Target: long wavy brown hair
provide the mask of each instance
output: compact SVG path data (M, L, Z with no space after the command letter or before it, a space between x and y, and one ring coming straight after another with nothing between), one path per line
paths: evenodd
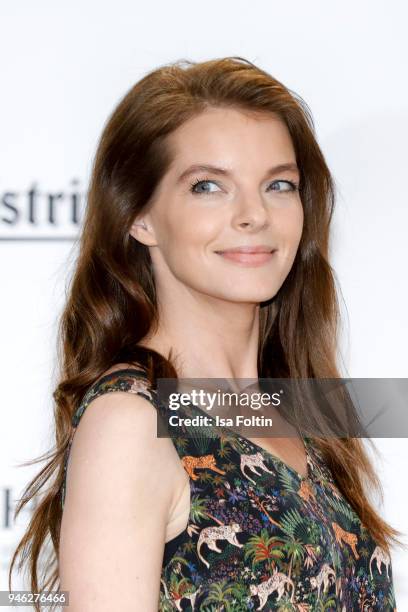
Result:
M173 160L165 138L188 120L211 107L227 107L258 114L273 114L286 124L291 137L301 175L300 194L304 212L303 233L292 269L277 294L260 306L260 332L258 358L258 377L301 378L341 378L337 363L339 313L334 272L328 260L329 230L335 203L335 184L317 141L313 119L307 103L268 73L242 57L227 57L199 63L183 60L156 68L135 84L120 102L106 123L95 156L75 269L70 282L68 298L60 320L58 336L59 380L54 392L55 447L29 464L49 460L25 489L15 512L15 517L32 498L37 502L27 529L12 557L9 573L10 590L13 566L20 555L19 569L28 564L32 591L51 590L58 585L58 559L64 458L72 431L71 419L86 391L106 370L117 364L131 364L144 368L153 387L159 377L177 378L176 368L171 359L138 344L159 323L153 269L148 247L135 240L129 233L132 221L148 207L156 188ZM403 545L396 536L403 535L384 521L367 499L367 487L383 494L380 481L359 437L341 438L332 436L315 440L331 469L340 489L379 545L389 552L391 544ZM48 548L47 563L40 558Z

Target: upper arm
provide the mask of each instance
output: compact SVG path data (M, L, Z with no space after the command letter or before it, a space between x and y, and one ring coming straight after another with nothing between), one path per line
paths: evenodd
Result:
M67 470L66 494L60 534L59 569L61 589L69 591L70 605L68 609L77 612L100 612L117 609L124 612L139 609L156 612L158 607L161 571L165 539L165 531L172 494L172 462L168 438L157 438L157 415L155 409L146 399L133 394L118 392L101 395L90 403L82 417L73 438Z

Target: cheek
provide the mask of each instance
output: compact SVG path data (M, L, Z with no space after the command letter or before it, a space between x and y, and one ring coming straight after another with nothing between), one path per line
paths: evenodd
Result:
M274 227L276 238L279 248L278 258L279 264L276 270L281 283L283 282L293 265L298 249L302 234L304 218L303 213L303 209L300 203L298 207L294 207L290 209L280 211L281 214L275 216L272 227Z
M160 226L159 231L157 235L163 256L171 266L183 267L187 267L205 255L208 244L214 244L214 240L217 234L217 224L214 219L209 219L210 215L204 212L200 215L175 215L164 220Z
M304 217L303 208L300 201L299 201L298 205L281 211L276 216L274 220L274 224L277 229L278 239L280 238L285 251L292 252L297 250L301 237L303 229Z
M217 237L225 226L225 219L214 211L202 210L169 219L168 224L168 233L172 238L173 243L184 246L186 251L191 250L191 255L197 257L202 252L204 252L209 244L214 245Z

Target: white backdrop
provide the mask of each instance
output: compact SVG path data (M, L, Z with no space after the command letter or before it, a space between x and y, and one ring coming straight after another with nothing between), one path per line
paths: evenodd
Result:
M132 1L71 0L67 2L3 0L1 6L0 69L2 89L0 100L0 255L1 259L0 354L2 422L0 429L0 589L6 589L6 576L10 555L28 517L28 512L12 525L12 511L22 488L40 467L16 468L16 464L29 460L50 448L52 442L52 393L55 383L55 344L56 326L75 252L75 245L91 162L104 122L123 94L144 74L158 65L183 58L201 60L230 55L242 55L267 70L304 98L313 112L319 141L339 188L332 255L342 293L344 322L341 351L349 377L408 377L406 350L408 337L407 238L408 211L406 190L408 90L406 77L407 53L406 25L408 14L404 1L343 0L329 3L325 0L278 2L271 0L222 2L211 0L199 4L184 0L171 3L155 0L143 4ZM403 439L377 439L383 459L378 464L386 498L380 512L397 528L408 532L406 479L407 455ZM392 558L398 610L408 610L408 558L397 549Z

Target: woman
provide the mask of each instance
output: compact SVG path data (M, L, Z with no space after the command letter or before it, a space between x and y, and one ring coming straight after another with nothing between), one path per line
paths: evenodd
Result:
M56 480L39 505L12 561L24 548L29 551L33 590L38 590L36 568L44 539L50 533L58 563L42 587L69 590L71 610L296 610L396 610L389 547L399 533L378 516L363 487L363 479L380 490L380 483L359 438L330 437L250 438L236 434L207 439L156 437L157 414L166 412L157 396L157 378L339 378L336 360L338 311L333 273L328 261L329 226L334 204L334 184L314 135L313 121L304 102L269 74L239 56L200 63L180 62L157 69L138 82L121 101L105 127L96 156L74 278L61 323L62 378L56 390L56 450L44 471L29 486L19 510L55 471ZM311 407L302 414L316 426L323 418Z

